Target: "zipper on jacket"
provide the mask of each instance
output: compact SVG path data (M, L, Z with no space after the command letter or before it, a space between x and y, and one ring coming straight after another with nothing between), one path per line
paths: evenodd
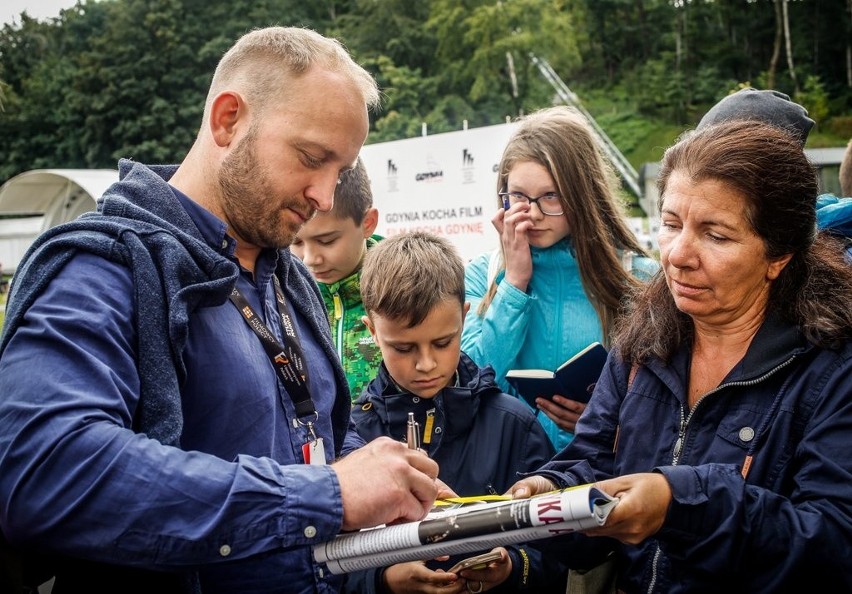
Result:
M674 466L678 464L683 450L683 446L685 442L685 436L690 421L696 411L708 397L728 387L747 387L755 385L762 382L794 361L796 357L795 355L781 363L760 377L750 380L734 382L723 384L708 392L698 400L687 416L685 415L684 404L680 404L681 416L681 420L677 438L674 446L672 464Z
M648 591L647 589L648 594L652 594L657 580L658 564L659 558L661 554L661 547L657 543L655 550L652 562L652 573L650 581Z
M674 445L671 465L675 466L679 463L685 441L685 436L689 423L699 406L710 396L725 388L734 386L745 387L755 385L765 380L794 361L797 355L794 355L759 377L751 380L726 383L718 386L701 397L687 415L683 403L680 404L680 424L677 438ZM651 594L654 589L657 577L659 558L661 554L660 544L656 544L652 564L652 572L647 593Z

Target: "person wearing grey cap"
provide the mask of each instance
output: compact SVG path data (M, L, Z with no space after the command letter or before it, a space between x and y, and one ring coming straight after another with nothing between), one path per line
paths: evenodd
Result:
M775 90L758 90L751 87L746 87L725 97L717 103L702 117L696 128L701 129L711 125L734 120L757 120L785 130L790 133L798 140L800 145L804 147L810 131L816 123L808 115L808 111L785 94Z
M725 97L712 107L702 118L695 129L700 130L709 126L736 120L760 121L786 131L804 148L810 132L815 123L808 115L807 109L794 101L787 95L775 90L759 90L747 87ZM841 191L843 198L827 193L820 195L817 200L817 226L845 240L845 251L848 260L852 263L852 196L852 191L843 188L844 170L841 164ZM848 172L846 178L852 177Z

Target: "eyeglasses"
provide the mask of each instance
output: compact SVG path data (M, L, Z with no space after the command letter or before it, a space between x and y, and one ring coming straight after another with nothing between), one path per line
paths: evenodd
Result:
M514 204L526 202L532 204L536 204L542 213L549 216L558 216L563 214L563 208L561 203L559 194L555 192L548 192L537 197L531 197L521 192L499 192L498 195L503 201L504 208L508 209L510 204Z

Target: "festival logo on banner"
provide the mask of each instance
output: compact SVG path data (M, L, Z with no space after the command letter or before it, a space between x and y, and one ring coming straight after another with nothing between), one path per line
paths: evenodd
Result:
M462 149L462 184L468 184L475 183L475 175L474 158L472 152L467 148Z
M416 174L415 179L418 182L433 183L442 182L444 175L443 171L438 163L433 160L431 156L427 157L426 169Z
M398 171L397 166L390 157L387 161L387 178L388 192L398 192Z

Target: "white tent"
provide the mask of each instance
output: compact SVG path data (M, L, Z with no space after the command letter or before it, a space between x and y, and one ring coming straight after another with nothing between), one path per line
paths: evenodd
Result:
M24 172L10 179L0 187L0 215L5 215L0 221L0 260L5 272L14 271L32 240L44 230L75 218L81 214L95 209L97 200L112 183L118 181L118 171L110 169L44 169Z

